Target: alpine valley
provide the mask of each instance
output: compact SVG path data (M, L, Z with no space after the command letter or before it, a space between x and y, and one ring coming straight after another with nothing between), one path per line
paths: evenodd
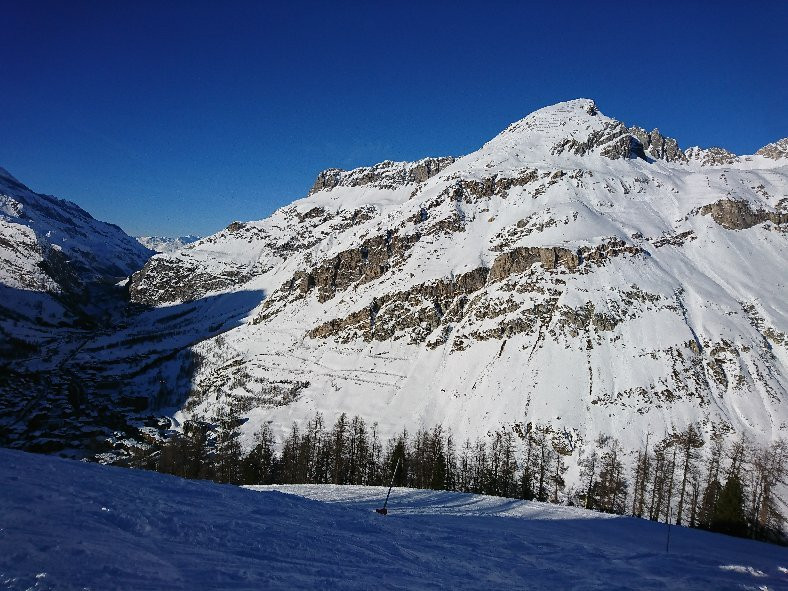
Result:
M97 221L71 203L36 194L5 172L0 175L0 354L0 445L121 462L135 444L161 436L189 419L210 417L230 406L241 415L243 444L265 423L279 436L320 412L330 424L342 411L377 423L381 437L440 424L462 440L503 428L519 434L527 423L547 425L573 455L600 434L616 434L626 451L639 448L647 432L661 435L697 423L705 433L743 434L765 445L788 432L788 138L766 146L753 155L737 156L721 148L681 150L675 140L604 116L591 100L579 99L540 109L515 123L470 155L378 164L349 171L330 169L320 173L309 194L260 221L233 223L219 233L156 256L117 227Z

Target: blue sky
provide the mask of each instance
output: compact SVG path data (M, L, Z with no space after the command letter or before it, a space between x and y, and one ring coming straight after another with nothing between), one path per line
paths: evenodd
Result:
M788 34L788 2L554 2L550 3L376 2L321 3L209 2L50 2L4 1L0 50L0 164L35 190L75 201L99 219L115 222L131 234L211 234L234 220L262 219L278 207L305 195L319 170L330 167L350 168L387 159L411 160L430 155L461 155L475 149L510 123L543 106L576 97L594 98L604 114L676 137L682 147L720 145L739 153L751 153L768 142L788 135Z

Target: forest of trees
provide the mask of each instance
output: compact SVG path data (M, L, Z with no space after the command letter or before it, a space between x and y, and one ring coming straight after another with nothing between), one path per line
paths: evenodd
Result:
M186 421L181 432L137 458L134 465L184 477L236 484L278 484L301 483L353 485L388 485L392 478L395 486L468 492L582 506L592 510L633 516L785 544L785 502L777 496L779 487L785 486L788 467L788 442L780 439L764 449L742 438L727 443L723 435L714 435L707 442L696 425L657 439L649 434L640 450L624 450L618 440L606 434L580 450L578 485L569 489L563 481L571 451L564 438L549 427L530 424L512 431L500 431L474 441L456 442L451 433L439 426L409 434L406 430L382 442L376 424L369 425L361 418L341 414L333 425L327 425L319 413L304 426L293 425L286 439L279 444L267 424L256 434L251 450L244 454L240 441L240 419L227 410L207 421Z

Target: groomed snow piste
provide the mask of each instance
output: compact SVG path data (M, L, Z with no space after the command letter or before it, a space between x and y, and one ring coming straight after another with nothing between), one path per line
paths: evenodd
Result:
M788 553L785 548L673 526L669 554L666 550L666 525L630 518L612 517L575 508L467 494L400 489L393 492L386 518L373 512L385 495L385 489L365 487L301 486L257 487L253 490L0 449L0 589L22 590L325 589L788 589Z

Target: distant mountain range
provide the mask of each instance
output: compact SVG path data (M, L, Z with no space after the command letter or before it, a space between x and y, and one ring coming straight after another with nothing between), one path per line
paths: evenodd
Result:
M145 236L135 237L141 244L150 250L160 253L168 253L182 248L187 245L197 241L201 237L194 235L188 235L177 237Z

